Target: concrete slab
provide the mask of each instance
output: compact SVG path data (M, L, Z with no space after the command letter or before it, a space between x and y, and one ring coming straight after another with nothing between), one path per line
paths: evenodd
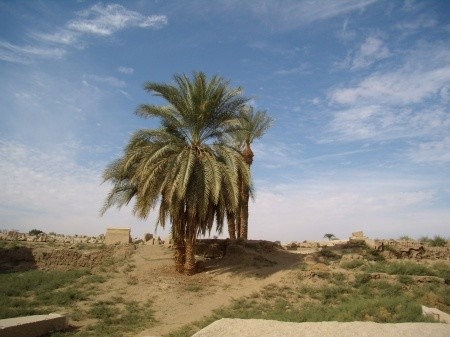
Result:
M251 319L247 320L239 319L222 319L215 322L193 335L192 337L228 337L232 336L247 337L276 337L280 336L287 337L380 337L450 337L450 325L438 323L407 323L385 324L370 322L320 322L296 323Z
M68 320L66 316L60 314L52 313L47 315L36 315L4 319L0 320L0 337L17 337L21 336L26 337L36 337L41 336L52 331L57 331L62 330L68 327Z
M422 305L422 312L424 316L428 316L440 322L450 324L450 314L444 313L446 312L441 311L436 308L430 308Z

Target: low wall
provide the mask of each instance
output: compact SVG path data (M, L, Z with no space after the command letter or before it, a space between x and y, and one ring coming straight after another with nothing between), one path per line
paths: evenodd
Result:
M0 337L17 337L21 336L32 337L38 337L53 331L65 330L68 326L68 321L66 316L58 314L50 314L48 315L37 315L4 319L0 320Z
M37 248L25 247L17 247L0 249L0 271L8 271L24 269L39 269L56 268L62 269L85 268L94 268L101 265L110 264L116 261L127 257L133 254L135 250L135 245L120 245L116 246L106 246L85 251L67 248L35 247Z

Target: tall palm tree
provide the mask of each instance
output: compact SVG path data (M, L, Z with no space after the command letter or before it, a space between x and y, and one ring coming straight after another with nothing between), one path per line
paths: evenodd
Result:
M195 245L197 236L211 230L215 222L220 231L227 214L236 214L236 209L239 202L239 188L238 175L244 185L250 186L250 171L237 150L222 140L229 131L229 124L237 115L247 102L240 88L229 88L228 83L216 75L208 80L205 73L194 73L192 80L185 75L174 75L174 85L149 82L145 87L147 91L165 99L169 103L163 106L153 105L141 105L137 110L138 115L145 118L160 118L162 127L155 129L143 129L136 132L131 138L122 157L108 166L104 174L104 180L112 182L113 187L106 200L102 212L114 205L120 207L135 199L134 212L139 218L147 218L151 210L159 206L158 224L164 227L169 219L174 240L174 256L176 271L195 274Z
M253 161L254 154L251 148L251 145L255 139L260 139L273 124L273 118L267 115L267 111L257 111L255 114L252 106L247 106L240 110L239 118L237 121L237 126L232 136L240 149L245 163L246 163L249 169ZM235 235L240 238L247 239L248 237L248 216L249 218L248 205L249 199L251 192L251 187L243 181L241 181L240 188L240 202L238 206L239 213L237 218L229 220L229 234L231 239L233 235L232 222L235 219Z

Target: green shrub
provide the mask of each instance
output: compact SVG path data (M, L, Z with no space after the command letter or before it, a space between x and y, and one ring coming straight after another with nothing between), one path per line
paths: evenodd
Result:
M435 237L431 240L430 241L430 245L436 247L443 247L447 244L447 240L443 237L439 236L433 236Z
M358 274L355 276L355 280L353 284L354 287L357 288L361 287L361 286L370 282L371 278L370 274L364 273L362 274Z
M427 266L422 265L412 262L407 261L403 262L397 262L387 263L385 262L381 263L379 262L368 266L364 269L368 272L381 272L393 275L411 275L432 276L436 276L436 273Z
M347 261L343 262L340 263L340 266L345 269L355 269L363 265L364 265L364 261L360 259L356 259L356 260Z
M337 254L330 249L328 248L322 248L318 253L318 255L327 259L332 260L336 260L340 258L340 255Z
M35 229L31 229L33 230L30 230L28 234L34 236L44 233L42 230Z
M413 284L414 282L413 278L409 275L398 275L398 281L403 284L408 285Z
M64 272L58 271L47 272L39 270L25 271L27 272L16 273L0 274L0 319L27 315L40 314L50 310L55 310L57 306L68 305L79 301L85 299L82 289L71 286L79 280L83 276L88 272L84 270L77 270Z
M419 238L418 241L423 244L425 245L430 244L431 240L428 236L423 236Z

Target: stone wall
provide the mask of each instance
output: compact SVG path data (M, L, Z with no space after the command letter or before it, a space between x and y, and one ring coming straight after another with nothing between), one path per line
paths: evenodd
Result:
M105 240L105 236L102 234L98 236L76 235L72 236L68 235L56 234L49 234L43 233L36 235L30 235L25 233L21 233L17 231L2 231L0 234L0 240L10 241L31 242L42 242L53 243L72 244L83 243L102 244Z
M0 271L5 271L25 269L60 269L87 268L91 269L96 267L109 265L119 260L129 257L135 252L135 245L119 245L117 246L105 246L87 250L79 250L72 248L46 247L35 247L19 246L0 249Z

